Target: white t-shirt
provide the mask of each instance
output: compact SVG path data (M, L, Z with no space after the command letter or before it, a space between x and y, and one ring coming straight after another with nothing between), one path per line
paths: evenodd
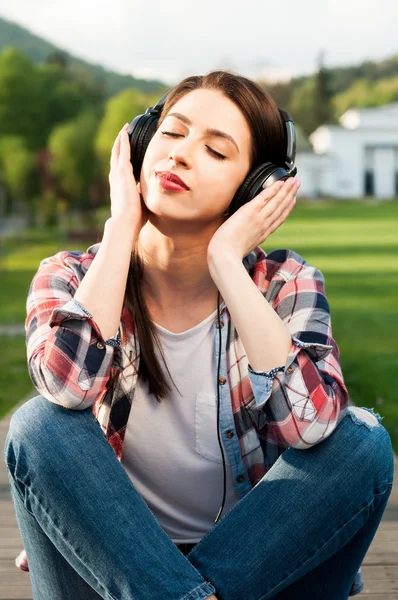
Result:
M175 543L198 543L211 528L222 504L223 490L223 472L222 457L217 436L217 409L216 366L214 356L214 323L217 319L217 310L191 329L181 333L173 333L156 324L166 362L174 382L181 394L172 386L172 393L159 404L146 386L138 382L130 413L126 431L121 462L137 490L142 496L164 530ZM226 500L222 515L232 508L240 499L235 489L228 459L224 450L226 466ZM160 357L160 363L167 372Z

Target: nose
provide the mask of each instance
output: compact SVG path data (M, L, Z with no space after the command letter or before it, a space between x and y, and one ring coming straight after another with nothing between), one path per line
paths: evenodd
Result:
M192 164L192 150L190 142L186 138L183 140L177 139L170 150L168 156L169 160L173 161L176 165L180 165L186 168L191 168Z

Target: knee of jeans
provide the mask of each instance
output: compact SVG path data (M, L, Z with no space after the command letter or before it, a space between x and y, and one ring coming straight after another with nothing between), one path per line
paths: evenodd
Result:
M371 430L375 427L379 427L381 422L384 417L380 416L379 414L374 412L372 408L353 406L349 406L347 411L354 423L364 426Z
M381 423L384 418L377 413L371 408L353 406L349 406L348 413L351 419L357 426L366 428L371 432L378 432L374 435L366 436L366 453L367 463L372 464L375 472L379 477L380 485L392 483L394 478L394 454L391 439L389 433Z
M42 395L39 395L30 399L17 409L11 417L6 439L5 456L11 441L14 444L29 446L33 444L36 448L41 447L45 453L47 451L44 438L48 440L51 446L52 432L59 435L59 428L66 409L51 402ZM40 444L36 443L40 438ZM51 426L56 424L56 428Z

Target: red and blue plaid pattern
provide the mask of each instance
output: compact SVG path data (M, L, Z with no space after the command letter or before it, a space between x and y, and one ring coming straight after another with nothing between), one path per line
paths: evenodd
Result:
M286 325L293 337L284 372L278 371L272 380L252 370L226 306L221 316L228 329L226 364L233 417L242 457L252 487L257 484L288 446L304 450L320 442L330 435L347 411L349 400L339 360L339 349L332 336L329 304L326 298L323 274L292 250L278 249L267 255L259 245L242 261L252 280ZM81 410L90 406L120 461L124 438L139 369L140 347L136 328L125 305L122 311L119 330L113 339L104 340L98 326L88 311L72 298L95 256L100 244L94 244L85 251L63 251L42 260L30 286L27 300L26 337L28 368L31 379L39 393L51 401L70 409ZM116 389L106 389L109 378L120 370L119 384ZM358 593L362 580L359 571L354 593ZM19 564L27 569L26 556L19 555Z

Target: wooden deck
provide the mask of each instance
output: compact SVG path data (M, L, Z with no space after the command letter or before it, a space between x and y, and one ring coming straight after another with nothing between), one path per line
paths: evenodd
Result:
M366 600L398 600L398 485L395 485L381 523L363 564L362 571L365 583L364 591L357 597ZM10 494L6 467L3 460L3 452L5 439L11 414L0 422L0 444L2 453L0 467L0 600L9 600L13 599L28 600L33 599L29 574L17 569L14 562L17 555L23 546L18 527ZM395 482L398 482L398 460L396 457Z

